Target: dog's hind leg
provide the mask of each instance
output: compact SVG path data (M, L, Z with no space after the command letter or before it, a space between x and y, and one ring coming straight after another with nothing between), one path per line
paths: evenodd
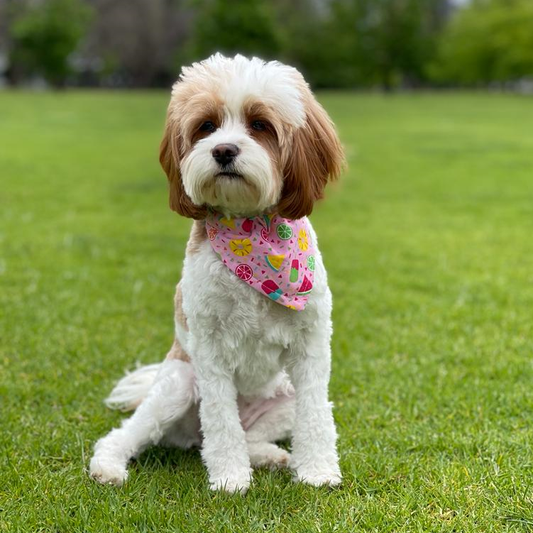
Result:
M272 468L280 468L289 466L290 454L285 450L273 443L275 442L290 438L294 424L295 404L293 397L284 397L277 400L270 409L259 417L246 431L246 439L251 465L255 468L266 466Z
M127 479L127 464L130 459L138 455L149 445L158 443L165 435L171 426L184 416L197 399L194 375L191 364L178 360L168 360L161 364L166 368L159 374L165 376L156 380L145 398L131 417L123 422L121 427L114 429L106 436L98 441L95 446L95 452L90 464L90 475L99 482L120 485Z

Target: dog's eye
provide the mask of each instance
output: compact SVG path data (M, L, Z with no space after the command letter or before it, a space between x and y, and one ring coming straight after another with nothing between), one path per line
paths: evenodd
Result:
M200 126L199 130L205 132L211 133L215 132L217 128L216 127L214 123L210 121L206 121Z
M266 128L267 127L265 122L258 120L256 120L251 123L252 130L253 129L257 131L264 131Z

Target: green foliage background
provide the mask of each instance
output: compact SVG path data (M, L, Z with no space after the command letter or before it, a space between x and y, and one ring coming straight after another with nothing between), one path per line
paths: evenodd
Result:
M456 82L468 85L495 82L502 82L533 76L533 3L529 0L496 0L490 1L476 0L457 14L446 29L440 40L440 48L432 72L436 80Z
M92 12L89 5L79 0L45 0L43 3L12 3L12 13L13 20L10 30L10 35L12 40L11 51L11 59L13 63L22 69L23 73L40 74L53 86L59 86L63 85L67 76L71 71L68 61L69 56L75 51L89 24Z
M272 7L262 0L234 0L230 3L226 0L211 0L199 3L194 32L190 44L192 53L196 59L202 59L218 51L228 55L233 55L244 52L249 55L253 55L268 59L276 59L280 51L280 44Z
M9 0L12 6L9 36L10 56L14 71L22 71L23 75L41 74L54 85L64 84L68 79L75 83L83 83L83 75L68 68L74 51L88 62L100 61L101 69L91 75L104 84L114 74L128 74L143 84L153 85L171 83L181 65L203 58L214 52L239 53L286 61L300 68L314 87L356 88L381 87L386 90L405 87L450 86L483 86L513 82L533 77L533 3L529 0L473 0L459 8L449 0L176 0L136 0L121 9L125 18L129 9L153 14L139 17L139 27L131 26L130 33L139 31L139 40L148 28L149 53L130 52L127 60L116 54L112 43L95 48L93 31L101 20L112 12L110 0L38 0ZM168 51L165 39L159 38L165 31L171 35L180 19L190 21L179 27L185 32L173 50ZM119 15L113 28L120 28L120 10ZM89 22L89 12L93 13L93 27ZM93 48L85 45L93 40Z

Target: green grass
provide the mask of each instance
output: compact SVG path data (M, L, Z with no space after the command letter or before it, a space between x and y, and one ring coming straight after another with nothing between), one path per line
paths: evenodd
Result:
M167 209L166 181L157 164L167 93L105 93L20 94L0 93L0 532L258 532L271 531L480 532L533 530L533 356L533 100L510 96L473 94L378 96L323 93L321 99L339 126L351 169L312 216L328 268L335 302L331 397L334 402L344 483L338 490L316 489L292 483L288 472L255 472L253 487L245 497L208 493L206 474L197 451L151 449L132 465L130 478L123 489L98 486L86 476L93 442L122 420L120 414L106 410L101 402L126 368L161 360L172 341L172 290L178 278L189 225Z

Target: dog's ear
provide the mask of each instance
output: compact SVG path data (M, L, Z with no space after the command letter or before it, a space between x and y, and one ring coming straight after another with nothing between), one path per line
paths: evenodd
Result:
M169 202L170 208L183 216L199 220L205 219L207 211L205 207L195 205L185 191L181 177L180 167L181 153L181 138L178 123L173 117L170 109L168 110L164 134L160 146L160 163L167 176L169 184Z
M334 125L323 107L316 101L306 84L303 89L306 115L306 120L304 125L294 131L292 149L288 155L284 173L283 189L277 211L283 217L291 219L298 219L311 213L315 202L323 196L325 187L329 180L338 178L344 166L344 153Z

